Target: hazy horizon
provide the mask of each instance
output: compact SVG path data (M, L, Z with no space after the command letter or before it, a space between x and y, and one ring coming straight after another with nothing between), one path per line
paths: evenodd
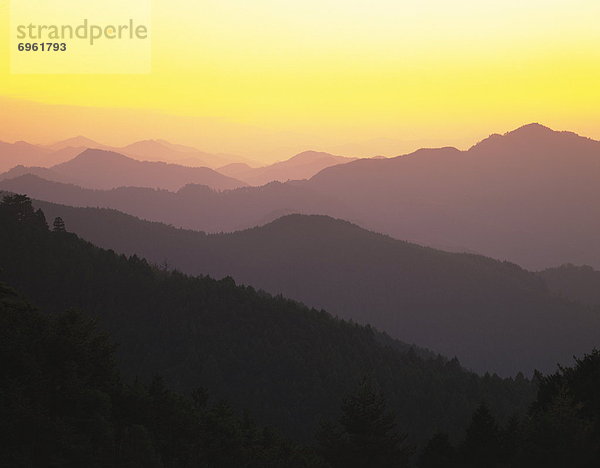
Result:
M45 143L81 134L117 147L138 140L158 137L197 147L203 151L234 153L267 163L310 149L354 156L397 155L423 147L451 145L463 149L486 137L492 129L500 134L533 121L600 139L599 41L600 33L595 20L600 14L600 3L588 0L571 1L509 0L490 8L473 0L401 3L384 0L373 5L335 0L285 5L269 0L254 1L252 7L229 1L193 5L184 0L155 3L152 14L152 72L147 74L11 74L8 67L0 69L1 140L24 140ZM0 37L0 58L8 62L7 36ZM43 117L45 125L29 125L33 115ZM0 20L8 21L8 7L0 7Z
M45 147L77 137L84 137L117 150L131 144L143 141L166 141L173 144L184 145L202 152L227 155L242 162L248 161L255 168L283 161L306 151L317 151L353 158L369 158L377 156L391 157L402 156L423 148L453 147L465 151L493 134L503 134L533 123L548 127L556 131L566 131L600 141L600 130L594 131L597 127L580 126L576 127L555 126L544 120L517 121L512 126L508 124L501 128L490 128L474 132L465 128L459 130L460 137L439 137L433 132L420 134L418 138L403 138L402 134L393 136L373 135L362 140L341 137L330 139L308 135L277 133L270 134L263 129L218 120L199 117L170 115L156 111L143 111L139 109L107 108L96 108L81 106L59 106L23 100L11 99L1 96L0 101L14 111L0 114L0 141L12 144L21 141ZM180 129L191 127L202 121L208 122L221 132L238 132L239 138L221 139L210 133L193 138L188 132ZM49 120L50 125L42 131L18 122L19 117L27 120L28 113L38 113L53 117ZM146 128L128 128L128 132L121 134L115 133L120 121L127 122L138 120L133 116L146 115ZM168 121L174 127L178 127L179 131L171 131ZM62 124L72 119L72 127ZM223 140L235 140L235 143L227 143ZM282 147L281 141L288 141Z

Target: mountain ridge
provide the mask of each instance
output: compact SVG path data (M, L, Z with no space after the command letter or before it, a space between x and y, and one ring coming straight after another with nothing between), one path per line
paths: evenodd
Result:
M190 274L207 274L217 278L232 277L237 281L274 294L281 294L363 324L369 323L401 340L415 343L446 355L457 356L469 368L479 371L492 370L508 376L520 369L529 373L535 368L546 370L568 359L575 353L593 347L598 338L594 330L600 329L600 316L585 308L554 296L541 277L514 264L476 255L445 252L397 240L385 235L368 231L347 221L321 216L296 214L281 217L263 226L231 233L213 234L178 229L158 223L145 222L121 213L91 208L73 208L34 202L52 217L61 216L69 229L100 246L130 255L135 254ZM537 336L537 348L530 345L531 335Z
M145 380L159 374L175 388L185 392L206 386L239 408L249 409L264 424L275 425L296 438L306 440L314 433L323 417L332 417L342 397L361 375L369 375L376 379L389 397L390 407L400 415L399 423L420 439L443 427L450 431L463 429L480 398L486 398L505 421L513 411L522 412L533 397L533 385L521 375L514 379L504 379L491 375L479 377L462 369L457 361L441 357L423 358L413 349L392 341L374 329L336 319L326 312L308 308L296 302L237 285L230 277L219 281L205 276L195 277L153 266L137 256L128 257L98 248L68 232L52 232L48 228L42 211L34 211L22 197L0 203L0 281L7 280L49 314L73 308L87 311L120 344L117 349L120 367L126 376Z
M218 196L195 199L165 193L147 192L148 201L117 200L114 193L87 193L86 197L93 206L113 207L133 215L182 227L213 232L237 230L254 226L285 213L323 214L350 220L372 230L424 245L438 246L457 251L474 251L491 257L508 260L532 269L541 269L565 263L588 264L600 269L600 206L593 201L600 199L600 143L578 135L529 126L520 132L522 136L533 129L538 136L533 139L513 135L493 137L465 152L450 148L423 149L411 155L385 159L362 159L326 168L308 180L287 182L282 185L233 190ZM0 186L11 190L30 193L37 198L75 205L82 204L77 197L56 199L50 187L19 185L19 181L1 181Z
M232 164L216 169L220 172L243 180L249 184L255 186L260 186L273 181L284 182L290 180L301 180L310 178L325 168L350 162L357 159L339 156L324 152L310 150L297 154L286 160L276 162L272 164L265 166L253 168L247 165L241 164Z
M51 167L50 170L67 177L88 188L99 189L111 189L122 186L135 186L176 190L189 183L202 183L218 190L225 190L245 186L243 182L223 175L211 169L204 167L188 167L170 163L147 161L139 161L117 152L98 149L86 149L74 158L66 162Z

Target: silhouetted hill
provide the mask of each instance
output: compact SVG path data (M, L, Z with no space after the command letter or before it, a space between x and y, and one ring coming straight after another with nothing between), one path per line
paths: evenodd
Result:
M86 137L79 134L78 136L59 141L47 146L49 149L56 150L60 150L71 147L72 148L82 148L82 151L86 149L94 149L111 150L112 148L108 146Z
M48 152L42 148L27 143L22 141L12 143L0 142L0 170L7 170L19 164L23 164L23 161L28 161L24 164L36 164L46 156Z
M366 228L418 243L458 251L470 251L514 262L532 269L546 268L565 263L588 264L600 269L600 203L600 143L568 132L556 132L534 123L503 135L493 135L467 151L450 148L420 150L412 154L390 159L363 159L326 168L308 181L296 181L277 186L252 188L191 200L165 193L136 192L137 201L135 206L127 200L104 201L90 205L112 207L134 215L179 226L213 232L252 227L286 213L324 214L353 221ZM11 190L30 193L37 198L81 206L80 200L56 200L51 191L31 192L27 186L20 188L13 181ZM94 194L102 200L106 195Z
M544 280L550 290L559 295L577 302L593 306L600 306L600 272L587 265L579 266L570 264L566 264L561 266L544 270L538 273Z
M308 179L323 169L334 165L346 163L357 159L333 155L328 153L312 151L307 151L294 156L290 159L259 168L252 168L244 164L232 164L216 169L220 172L226 175L237 178L251 185L260 186L273 181L277 181L284 182L290 180L297 180Z
M166 263L187 273L206 274L219 278L230 276L238 281L275 294L279 293L360 323L369 323L404 341L413 342L450 356L457 356L468 368L514 375L517 371L547 370L579 353L592 348L600 341L600 315L581 306L552 296L538 276L513 264L471 254L453 254L419 246L367 231L349 223L321 216L285 216L263 227L228 234L214 235L176 229L157 223L148 223L114 211L70 208L36 202L50 217L61 216L69 229L100 246L130 255L135 253L160 264Z
M166 145L157 140L143 140L128 145L119 149L122 153L134 158L149 161L157 161L174 163L192 166L203 166L207 167L211 164L201 156L200 152L196 151L182 151ZM184 159L188 162L184 164L182 161Z
M28 166L18 165L0 175L0 180L7 180L21 177L31 175L48 181L69 184L73 184L77 182L68 177L63 175L48 168L44 167Z
M164 222L175 226L212 232L232 231L264 224L284 215L294 213L319 214L337 214L348 219L353 219L352 210L334 198L312 191L299 184L274 182L258 188L248 187L221 192L216 192L203 185L188 185L176 192L146 188L122 187L108 191L84 189L74 185L54 183L29 174L13 179L0 181L0 189L20 193L28 193L35 198L68 205L113 208L147 220Z
M229 162L242 160L245 158L227 154L213 154L201 151L194 148L170 143L164 140L143 140L115 150L139 160L152 161L158 161L178 164L186 166L215 168Z
M138 141L122 147L114 147L100 143L83 136L77 136L50 145L46 148L54 150L73 148L80 148L79 154L86 149L97 149L119 153L140 161L156 161L187 166L215 168L233 162L245 161L244 157L226 154L215 154L204 152L192 147L171 143L162 139Z
M122 376L116 366L115 345L87 314L71 310L52 314L36 310L5 284L0 283L0 354L3 364L0 370L0 432L2 439L0 446L0 467L106 467L181 468L205 466L222 467L327 468L314 451L282 437L276 429L258 427L247 413L235 411L217 395L199 387L186 396L172 392L159 376L146 383L137 379L131 384L131 376ZM227 446L227 451L214 448Z
M0 207L0 280L10 279L10 283L30 297L33 303L50 312L76 308L91 312L117 341L121 366L125 375L145 378L159 374L178 389L189 390L203 386L243 408L247 408L262 421L283 428L288 433L304 436L314 433L318 420L334 415L340 400L363 374L376 378L398 415L401 428L408 428L418 437L440 428L461 429L478 402L484 398L503 417L523 409L531 397L532 385L521 377L503 380L495 376L478 377L463 370L455 360L421 358L413 351L385 345L386 339L373 329L335 319L325 312L307 308L295 302L236 285L230 278L219 281L206 277L192 277L155 268L138 257L127 257L97 248L69 233L48 231L42 211L35 212L23 197L5 200Z
M103 206L100 204L96 203L96 195L104 192L100 191L85 189L73 184L68 184L45 179L28 171L29 168L20 169L14 168L15 172L24 172L24 174L12 179L0 179L0 184L4 190L15 192L19 192L21 188L26 188L30 189L32 193L47 194L52 198L62 203L77 205L76 199L84 206L88 205L91 206ZM61 177L50 169L42 168L33 168L33 172L39 172L36 170L40 169L40 173L48 171L54 176Z
M58 150L53 150L40 146L21 141L11 143L0 142L0 172L6 171L18 165L31 166L40 166L47 167L51 165L63 162L75 156L79 152L75 149L71 148L66 148Z
M121 186L130 186L159 188L176 190L189 183L203 184L218 190L223 190L235 188L246 185L244 183L220 174L213 170L205 167L189 167L159 162L137 161L119 153L93 149L88 149L72 160L52 167L52 171L81 182L84 187L102 189L109 189Z
M401 238L432 246L445 245L463 246L486 255L516 262L530 268L542 268L569 262L600 266L600 203L600 143L569 132L556 132L537 124L531 124L504 135L493 135L465 152L450 148L418 151L412 154L385 160L361 160L323 170L306 184L313 189L335 196L357 210L356 218L363 226Z

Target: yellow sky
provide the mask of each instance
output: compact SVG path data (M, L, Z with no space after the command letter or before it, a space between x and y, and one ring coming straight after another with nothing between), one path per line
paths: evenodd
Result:
M38 141L83 133L116 145L140 138L170 138L212 151L244 152L256 158L273 159L304 148L339 149L355 152L398 154L415 146L449 144L465 147L492 132L503 132L532 121L600 138L600 2L596 0L373 0L369 1L343 0L153 0L152 5L152 72L144 75L10 75L7 34L0 34L0 96L5 97L0 139L33 139ZM7 1L0 1L0 28L9 29ZM37 107L19 101L30 101L45 104ZM7 105L13 113L11 119L6 114Z

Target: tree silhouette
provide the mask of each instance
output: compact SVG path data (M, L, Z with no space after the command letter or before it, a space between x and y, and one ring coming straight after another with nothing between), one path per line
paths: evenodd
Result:
M5 218L11 221L15 221L19 224L37 228L47 229L47 225L45 217L43 213L40 209L34 210L31 199L25 195L19 194L13 195L5 195L0 203L0 217Z
M485 403L481 403L474 413L466 432L466 437L462 447L463 457L465 462L465 466L479 467L483 466L492 467L497 465L499 461L501 433L498 425Z
M17 194L13 195L7 195L3 197L2 206L5 211L9 214L18 222L24 222L34 215L34 211L30 199L26 195Z
M577 467L600 466L600 397L598 391L600 384L600 351L595 350L576 361L576 366L568 368L560 367L556 373L546 376L538 374L539 386L538 396L531 409L529 419L524 431L524 447L519 461L525 466L559 467L564 466Z
M247 417L240 417L225 403L207 404L207 393L200 389L194 392L191 398L172 392L159 377L146 386L136 379L135 385L128 385L120 374L114 354L115 347L107 335L98 328L94 319L81 312L71 311L50 314L36 310L13 290L0 282L0 422L0 467L44 467L185 468L189 467L258 468L317 468L325 466L312 451L256 425Z
M56 232L66 232L65 224L62 218L57 216L54 220L53 225L53 231Z
M419 468L449 468L458 466L456 449L452 446L447 433L437 433L428 441L420 455L418 465Z
M482 403L475 411L458 454L458 464L452 464L446 456L452 449L446 437L436 435L427 444L421 453L418 468L459 466L463 467L564 468L586 468L600 466L600 397L598 391L600 387L600 351L594 350L580 359L576 358L574 367L560 367L556 373L545 376L537 372L535 378L539 386L537 397L524 418L511 417L503 427L499 427L486 405Z
M582 405L574 401L568 389L564 388L552 400L546 409L542 412L535 413L529 422L525 436L524 448L519 461L521 466L544 467L557 468L567 466L574 468L582 468L598 466L598 444L592 439L592 427L587 418L581 417Z
M409 459L413 452L413 448L406 443L407 435L396 432L395 416L387 410L384 396L374 385L371 381L365 378L361 381L355 394L345 399L342 404L342 414L337 425L329 423L323 424L318 438L322 455L333 467L362 467L400 467L407 466Z

